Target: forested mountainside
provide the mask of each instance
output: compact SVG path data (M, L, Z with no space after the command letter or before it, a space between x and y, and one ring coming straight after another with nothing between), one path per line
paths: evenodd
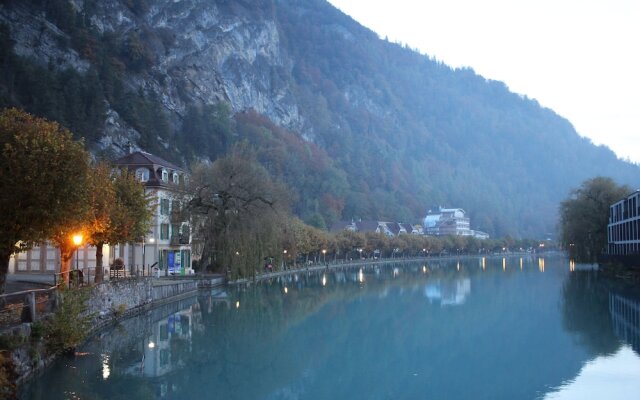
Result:
M555 233L558 202L588 177L603 174L635 187L640 186L640 167L620 160L607 147L597 146L577 134L570 122L528 98L510 92L503 83L484 79L469 69L454 69L412 50L384 40L323 0L12 0L0 4L0 107L15 106L59 122L83 138L98 157L110 158L121 154L129 143L185 166L199 159L215 159L240 141L255 146L258 159L274 177L287 183L297 195L294 206L297 215L319 227L340 219L372 219L417 222L431 206L464 207L475 228L497 235L540 237Z

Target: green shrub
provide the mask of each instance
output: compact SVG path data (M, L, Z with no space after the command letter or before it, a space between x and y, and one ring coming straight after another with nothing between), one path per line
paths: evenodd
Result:
M116 307L113 307L112 310L115 317L119 317L123 315L125 313L126 309L126 305L124 304L120 304Z
M10 351L17 348L25 342L24 336L20 335L0 335L0 350L6 350Z
M87 307L86 302L90 292L85 288L72 290L69 289L61 291L62 300L60 306L51 319L46 323L44 331L47 348L50 352L72 352L85 338L90 329L90 322L93 316L87 313Z
M37 321L31 324L31 340L35 342L36 342L43 338L45 331L45 326L41 321Z
M15 398L16 394L16 387L15 382L16 378L14 368L13 370L11 358L8 352L0 352L0 399L8 399Z

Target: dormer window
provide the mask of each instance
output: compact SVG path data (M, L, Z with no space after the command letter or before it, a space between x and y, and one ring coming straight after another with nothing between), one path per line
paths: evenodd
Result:
M177 172L173 172L172 179L172 180L174 184L178 184L179 182L179 176Z
M149 179L149 170L146 168L141 168L143 167L136 169L135 173L136 179L140 181L141 182L147 182Z
M163 169L162 172L162 181L166 183L167 181L168 183L168 171Z

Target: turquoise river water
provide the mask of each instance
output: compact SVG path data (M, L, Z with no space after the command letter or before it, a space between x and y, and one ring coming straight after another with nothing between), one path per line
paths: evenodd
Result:
M561 256L513 256L429 261L418 263L371 265L360 268L301 273L250 285L230 286L161 307L102 332L83 346L75 357L62 358L22 388L21 399L471 399L640 399L640 295L636 289L611 280L590 266L575 264Z

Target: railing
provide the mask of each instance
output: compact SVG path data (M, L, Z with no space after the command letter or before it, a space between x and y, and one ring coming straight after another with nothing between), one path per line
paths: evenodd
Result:
M67 272L68 276L68 283L70 287L76 287L85 286L95 282L96 271L96 267L83 267L85 268L73 269ZM60 285L64 280L64 273L60 272L53 274L54 278L54 286Z
M183 245L188 245L189 243L189 236L187 235L172 235L170 239L170 243L172 246Z
M0 304L4 306L0 310L0 328L5 328L17 325L24 322L35 322L44 315L52 313L55 309L57 303L56 286L48 289L41 289L29 290L0 295Z

